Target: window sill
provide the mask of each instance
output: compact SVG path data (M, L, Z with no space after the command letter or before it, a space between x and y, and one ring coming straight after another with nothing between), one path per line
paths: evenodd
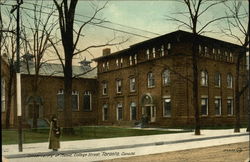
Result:
M170 116L162 116L165 118L171 118L171 114Z
M149 86L151 87L148 86L149 89L154 88L156 87L154 86Z
M215 86L215 88L221 88L221 86Z
M208 87L208 85L201 85L201 87Z

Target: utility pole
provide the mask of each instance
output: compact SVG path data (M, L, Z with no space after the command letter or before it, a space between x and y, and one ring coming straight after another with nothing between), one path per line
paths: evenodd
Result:
M17 36L16 37L16 81L17 87L16 85L17 91L17 108L18 126L18 148L19 152L21 152L23 151L22 142L23 144L22 137L23 139L22 126L22 117L21 100L21 82L20 65L20 6L23 2L23 0L17 0L17 5L13 6L11 13L12 13L16 10L17 10L17 14L16 21L17 21L16 32Z

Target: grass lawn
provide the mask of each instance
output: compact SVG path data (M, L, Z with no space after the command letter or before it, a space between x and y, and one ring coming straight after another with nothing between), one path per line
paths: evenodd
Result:
M136 136L149 135L164 134L189 132L187 131L174 131L146 130L134 129L115 127L111 127L97 126L95 127L88 126L84 127L78 127L74 128L75 132L75 135L70 136L66 136L62 134L61 139L61 141L79 140L90 139L106 138L121 137ZM48 142L49 130L50 129L47 128L43 129L39 129L35 132L31 130L23 130L23 135L24 139L23 143ZM2 130L2 143L3 145L8 144L17 144L17 130Z

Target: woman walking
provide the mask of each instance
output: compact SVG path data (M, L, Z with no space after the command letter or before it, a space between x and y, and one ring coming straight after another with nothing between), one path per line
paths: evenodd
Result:
M58 127L57 122L57 118L54 114L51 119L50 125L49 140L49 149L52 149L54 151L58 151L59 147L60 149L60 144L59 140L61 132L60 131L60 127Z

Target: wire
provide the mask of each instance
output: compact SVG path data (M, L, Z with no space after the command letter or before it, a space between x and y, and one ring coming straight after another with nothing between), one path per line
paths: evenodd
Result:
M130 32L118 29L109 27L102 25L95 24L93 23L89 23L89 25L91 25L107 29L123 33L136 36L146 38L150 38L152 37L145 36L143 35ZM39 12L37 11L36 10L25 7L20 7L20 8L32 11L34 11ZM46 13L48 12L41 11L41 13L50 15L52 13ZM75 19L76 22L86 23L83 21ZM55 16L59 17L58 16L57 14L53 14L51 15Z
M96 27L104 28L106 29L115 31L131 35L135 36L150 39L148 38L152 38L153 37L149 37L144 35L131 32L126 31L119 29L114 28L102 25L91 23L89 23L89 25L98 26ZM133 29L133 28L137 30L140 30L145 32L152 33L157 35L161 35L159 34L148 31L132 27L131 27L124 25L116 23L111 22L107 22L109 23L118 25ZM32 11L38 12L38 11L26 7L20 6L20 8ZM46 11L41 11L41 13L49 15L52 13L44 12ZM76 22L86 23L85 22L81 20L75 19ZM12 6L14 5L6 4L0 4L3 5ZM54 16L58 17L58 15L56 14L51 14ZM88 17L89 16L85 16L78 14L76 14L84 17ZM35 4L28 2L30 4L37 5ZM95 18L96 20L100 20L101 19ZM42 7L44 6L39 5ZM50 7L45 7L48 8ZM27 3L26 1L25 3ZM52 9L51 7L50 9Z
M156 35L161 35L161 34L153 32L138 28L129 26L127 25L122 24L113 22L111 21L105 21L105 23L108 23L116 25L123 27L124 27L140 31L153 34ZM77 16L85 17L88 18L92 18L89 16L87 16L79 14L74 14ZM52 8L47 6L39 5L39 6L50 9L54 9ZM30 2L29 2L25 2L25 3L33 5L38 5ZM101 20L103 19L97 18L93 18L96 20Z

